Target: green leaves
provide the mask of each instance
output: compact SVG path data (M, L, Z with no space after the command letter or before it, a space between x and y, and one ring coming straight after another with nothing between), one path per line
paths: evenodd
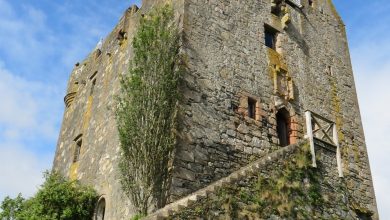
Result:
M3 211L0 214L0 219L5 219L9 220L13 219L30 220L50 220L57 219L61 220L86 219L91 219L97 199L97 194L92 188L80 185L74 181L68 181L63 177L56 173L45 173L45 181L35 196L27 200L24 199L20 194L14 199L6 197L1 206Z
M134 205L139 213L145 215L151 206L158 207L165 205L167 195L170 163L173 159L173 152L176 142L176 121L179 92L178 88L179 80L182 70L180 65L179 44L179 36L174 19L173 9L167 5L163 7L153 9L150 13L142 17L136 34L133 40L133 55L130 67L129 73L121 78L121 92L118 97L118 107L116 111L117 124L122 152L120 165L121 181L123 189Z
M11 198L7 196L2 202L1 206L0 207L2 211L0 214L0 219L16 219L16 217L22 210L25 200L20 193L18 195L15 199L11 199Z

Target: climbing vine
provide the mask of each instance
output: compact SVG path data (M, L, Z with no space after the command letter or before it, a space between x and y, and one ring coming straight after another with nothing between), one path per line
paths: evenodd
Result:
M178 84L182 69L180 64L179 45L179 34L175 24L173 9L167 5L155 9L140 18L140 24L132 42L133 54L129 72L121 78L121 88L116 111L116 116L122 153L120 163L121 182L123 190L130 199L140 215L145 215L151 207L161 207L165 205L167 195L168 183L176 138L176 122L178 107Z

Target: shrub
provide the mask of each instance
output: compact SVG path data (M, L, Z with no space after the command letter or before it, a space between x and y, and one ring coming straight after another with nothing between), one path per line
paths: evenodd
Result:
M4 200L1 205L2 212L0 214L0 219L5 220L21 219L26 220L68 220L79 219L77 220L91 219L93 214L94 208L97 201L97 193L90 187L80 185L77 181L69 181L55 172L51 173L46 172L44 175L45 181L34 197L26 200L20 194L14 199L7 197Z

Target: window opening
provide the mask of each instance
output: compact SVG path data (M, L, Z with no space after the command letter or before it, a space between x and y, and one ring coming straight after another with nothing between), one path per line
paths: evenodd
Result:
M92 81L91 92L90 90L90 95L93 95L94 90L96 83L96 79L93 79Z
M276 43L277 35L277 31L276 31L273 29L267 26L265 26L265 45L270 48L275 49L276 49Z
M273 0L272 2L271 13L277 16L279 16L281 13L281 8L283 1L281 0Z
M255 119L256 115L256 102L257 104L256 100L252 99L253 98L248 98L248 116L251 118Z
M96 84L96 80L97 70L90 78L90 80L92 80L91 90L90 91L90 95L94 95L93 94Z
M124 30L120 30L117 35L117 40L119 41L119 45L122 45L123 43L127 38L127 34Z
M367 213L365 213L357 212L357 220L372 220L372 215Z
M75 151L73 161L74 163L78 161L79 161L80 153L82 145L82 136L81 134L74 140L76 144L75 147Z
M277 132L280 146L285 147L283 146L288 146L290 143L290 124L289 122L290 118L289 114L287 110L283 108L284 109L279 110L277 114L276 113L277 127Z
M333 76L333 71L331 66L327 66L326 73L327 75L332 76Z
M309 6L313 6L313 0L308 0L309 4Z

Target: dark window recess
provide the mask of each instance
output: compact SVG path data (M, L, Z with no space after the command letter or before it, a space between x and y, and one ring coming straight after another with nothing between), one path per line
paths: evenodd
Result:
M331 66L327 66L326 72L328 74L326 75L333 76L333 71Z
M127 33L125 31L121 30L118 32L117 39L119 43L119 45L122 45L123 43L127 38Z
M371 215L365 214L358 214L357 220L372 220L372 219Z
M265 45L270 48L275 49L276 49L276 40L277 32L268 27L265 27Z
M235 103L231 103L231 110L236 113L237 113L239 108L237 104Z
M309 4L309 6L313 6L313 0L308 0Z
M277 132L280 146L284 147L290 144L289 135L289 114L287 110L286 109L282 109L276 114L277 126Z
M126 39L126 32L122 30L121 29L118 33L117 38L119 41L122 41Z
M248 116L251 118L255 119L256 115L256 100L249 98L248 99Z
M93 95L96 84L96 79L94 79L93 78L92 83L91 89L90 92L91 97Z
M91 95L95 92L94 91L96 84L96 76L98 72L96 71L88 78L90 79L92 83L90 91L90 95Z
M271 13L277 16L280 16L281 12L281 8L283 1L281 0L274 0L273 3L274 4L271 8Z
M80 134L75 140L76 145L75 148L74 156L73 161L74 163L78 161L79 161L80 153L82 145L82 137Z
M368 213L364 212L364 213L359 210L356 210L357 218L357 220L372 220L372 214L374 214L370 212Z

